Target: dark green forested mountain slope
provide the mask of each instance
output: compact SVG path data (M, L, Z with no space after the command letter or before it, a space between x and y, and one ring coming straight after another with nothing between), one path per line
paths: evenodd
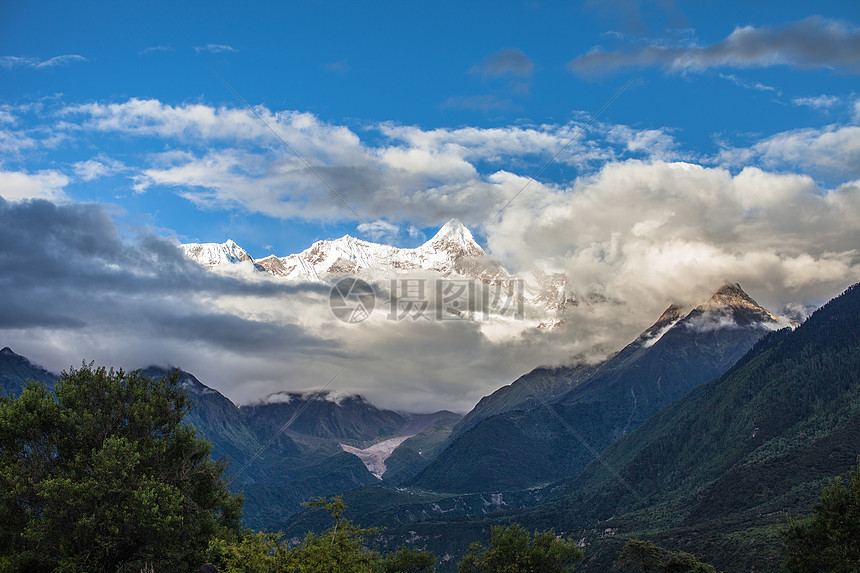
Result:
M578 477L537 490L499 495L442 496L411 490L387 493L378 489L365 488L347 493L357 519L367 518L369 524L389 524L380 542L392 547L408 539L411 546L424 547L452 558L440 565L447 572L470 540L487 541L491 526L516 521L533 530L549 528L585 543L586 562L576 570L610 572L625 540L631 537L647 538L668 549L689 551L727 571L778 571L781 555L776 528L785 524L788 515L808 513L828 480L849 470L860 453L860 286L854 286L819 310L799 329L773 332L762 339L724 375L691 391L687 396L660 410L641 426L612 444L601 453L606 465L594 460ZM607 468L607 464L634 491L635 495Z
M179 373L181 382L194 401L194 408L185 416L185 421L196 426L213 445L212 456L217 459L224 458L228 464L227 473L230 480L230 489L245 494L244 523L254 527L265 527L300 509L302 503L315 496L328 495L379 482L356 457L345 453L329 440L317 440L312 437L303 442L280 430L289 417L278 420L270 416L264 421L256 419L253 413L238 407L224 395L202 383L190 373L177 369L173 370L152 366L142 370L144 375L157 378L167 375L174 370Z
M553 503L526 518L536 523L545 522L569 530L582 527L593 543L592 570L602 570L613 550L599 549L629 534L653 537L666 546L681 545L727 571L777 570L779 555L772 524L784 522L786 514L808 511L826 480L849 470L860 452L860 286L856 285L823 307L795 331L784 330L769 334L725 375L692 391L688 396L661 410L634 432L616 441L602 453L606 464L593 461L575 481L557 489ZM607 464L633 489L635 495L607 469Z
M430 490L456 493L501 491L527 488L574 476L594 458L593 451L600 451L615 439L633 430L661 407L683 396L693 388L723 373L777 323L772 315L760 307L737 285L725 285L708 301L682 318L677 307L670 307L659 320L636 340L607 361L591 368L573 368L536 371L484 400L460 425L471 423L471 428L455 436L432 463L408 484ZM532 382L552 389L553 415L533 395L528 401L525 396L533 389ZM513 404L519 408L482 418L485 413L504 409ZM591 447L586 447L571 429ZM549 376L556 377L555 383L545 379Z
M386 470L382 477L385 482L394 485L400 485L412 478L431 462L437 456L450 436L455 425L462 419L462 415L444 411L434 414L429 418L423 417L419 420L422 425L415 428L422 430L400 444L385 461Z
M34 364L24 357L15 353L8 347L4 347L0 352L0 393L17 395L21 392L27 380L32 380L45 383L47 387L53 388L54 383L58 380L58 376Z
M244 518L246 524L263 528L278 523L301 508L301 504L313 497L335 494L361 486L379 483L358 457L343 451L339 443L362 446L396 435L418 434L416 441L418 448L429 441L441 441L460 416L449 412L429 414L400 413L379 409L359 396L349 396L336 400L327 395L290 393L271 397L269 402L240 408L219 392L205 385L187 371L151 366L142 371L145 376L159 378L177 371L182 385L193 399L194 407L185 417L185 422L195 425L212 444L212 457L226 460L231 489L246 495ZM28 379L44 382L51 388L57 376L33 364L26 358L5 347L0 353L0 381L3 391L17 396ZM434 437L440 426L445 429L442 437ZM411 467L407 459L399 464L405 468Z

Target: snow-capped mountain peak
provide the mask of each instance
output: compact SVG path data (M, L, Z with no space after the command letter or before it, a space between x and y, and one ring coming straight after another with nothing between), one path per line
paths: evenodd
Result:
M453 243L467 249L479 249L483 255L483 249L478 245L469 229L457 219L451 219L443 225L433 238L426 242L424 246L436 245L447 243Z
M705 303L697 307L686 317L685 322L687 326L698 330L711 330L733 325L740 326L759 325L764 328L777 328L788 325L788 321L778 318L762 307L744 291L739 284L726 283Z
M181 244L180 247L186 256L200 264L208 267L226 263L253 262L253 259L237 244L232 239L228 239L225 243L193 243Z
M458 220L452 219L443 226L432 239L416 248L400 248L369 242L346 235L337 239L317 241L304 251L283 257L272 255L257 260L253 259L231 239L223 243L193 243L180 245L186 256L207 267L249 261L257 270L288 279L317 282L346 275L359 275L374 280L388 280L392 275L412 271L433 271L445 276L469 276L480 277L486 269L479 265L471 264L473 260L486 254L475 240L471 232ZM493 269L493 275L498 274L498 269Z

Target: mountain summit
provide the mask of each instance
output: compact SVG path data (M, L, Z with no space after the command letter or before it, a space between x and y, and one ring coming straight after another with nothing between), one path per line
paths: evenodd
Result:
M192 243L179 245L185 255L200 264L209 267L226 264L250 264L252 269L288 279L306 282L322 282L341 275L360 275L372 280L385 280L396 274L412 271L435 271L444 276L465 276L472 279L508 273L502 269L481 264L476 265L474 260L486 254L468 229L458 219L451 219L428 241L416 248L400 248L366 241L347 235L337 239L318 241L302 252L282 257L272 255L255 260L230 239L224 243Z
M244 262L253 260L244 249L243 249L230 238L224 243L189 243L180 245L181 249L187 257L195 261L204 266L210 267L221 264L236 263Z
M431 490L456 493L528 488L558 479L572 477L594 458L594 453L637 427L662 407L682 397L695 387L721 375L740 359L761 337L779 327L780 323L743 291L738 284L722 286L709 300L685 315L681 307L672 305L634 341L602 363L558 368L538 368L480 401L455 428L445 450L407 484ZM574 430L589 446L572 439L570 429ZM528 452L515 456L509 452Z
M462 224L458 219L451 219L437 232L435 236L424 244L421 248L434 249L444 251L461 256L478 257L485 254L484 250L478 245L469 229Z
M705 329L719 323L725 326L731 323L737 326L744 326L760 324L776 328L780 322L778 318L762 307L744 291L739 284L726 283L705 303L695 308L687 318L693 326L697 324ZM780 326L788 326L787 321Z

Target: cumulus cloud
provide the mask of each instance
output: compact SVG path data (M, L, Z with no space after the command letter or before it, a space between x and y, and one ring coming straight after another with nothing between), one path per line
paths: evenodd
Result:
M46 199L55 201L66 199L64 189L69 183L69 178L56 170L44 170L34 173L23 171L10 171L0 170L0 196L9 201L19 201L31 199Z
M41 341L50 345L52 340L61 350L45 363L55 368L67 367L83 358L99 359L127 367L140 366L155 361L200 364L194 357L220 355L223 362L251 353L259 357L276 353L285 360L311 351L322 359L337 354L326 338L307 334L301 326L287 321L263 321L228 306L218 307L220 297L280 301L289 296L295 305L306 299L321 300L327 293L319 286L245 281L209 273L185 258L173 242L145 233L133 243L124 241L105 209L97 205L55 204L40 200L16 203L0 200L0 258L5 273L1 287L5 310L0 325L6 339L14 339L28 345Z
M595 292L626 302L624 313L648 309L639 320L659 312L666 302L664 294L672 291L680 301L697 302L725 280L737 281L772 308L777 310L790 302L812 302L826 297L860 278L860 216L857 184L846 184L830 190L820 188L809 176L772 174L757 168L746 168L736 175L724 169L704 167L688 163L631 160L607 165L597 174L578 180L571 189L546 189L538 196L526 196L515 201L487 231L490 251L506 260L517 261L519 268L536 263L567 273L571 290L578 293Z
M853 125L844 126L831 125L821 128L806 128L782 132L763 139L747 148L726 148L718 155L717 161L727 165L736 166L757 162L762 165L770 168L794 170L799 168L809 173L841 181L850 180L860 176L860 127Z
M72 166L76 176L84 181L91 181L121 172L127 168L121 163L106 156L101 156L97 159L91 159L84 161L77 162Z
M317 391L346 364L349 368L332 389L362 393L379 405L417 410L468 409L482 396L536 365L599 359L633 339L672 302L700 304L724 281L738 282L770 310L820 303L858 279L860 234L859 134L855 125L778 133L745 149L728 149L709 167L696 164L679 149L671 130L594 123L584 131L582 122L485 128L430 129L387 123L368 126L371 138L303 112L256 110L366 221L357 231L373 240L420 239L416 226L429 227L456 216L486 238L486 249L515 273L564 272L571 301L557 330L548 332L525 324L387 320L384 309L359 325L342 324L329 312L327 288L289 285L245 266L228 275L209 274L180 257L174 243L154 236L120 231L100 207L38 201L3 203L0 230L5 308L2 330L15 349L57 370L85 358L132 368L158 360L182 366L238 401L251 401L277 391ZM148 153L118 161L102 154L70 165L79 180L92 180L126 169L142 193L156 186L172 190L202 208L240 210L272 217L345 220L350 218L302 162L289 153L248 110L134 99L119 103L94 103L65 108L58 131L72 135L144 139ZM58 171L25 172L0 170L0 189L19 189L17 198L60 197L70 179ZM555 164L577 172L566 182L530 181L529 174L574 139ZM835 182L826 184L811 176L816 169L826 171ZM516 200L491 224L487 220L516 194ZM377 285L382 307L386 285Z
M37 57L23 56L0 56L0 66L8 69L19 68L44 69L68 65L71 63L89 61L84 56L73 54L67 54L58 56L43 60Z
M585 131L581 122L558 125L423 130L417 127L383 123L372 127L384 138L371 147L349 128L324 122L312 114L256 108L257 113L301 156L301 161L285 150L260 121L245 109L217 108L199 104L168 105L156 100L132 99L122 103L69 106L62 116L80 121L74 129L118 133L142 137L177 140L185 149L153 155L150 165L135 175L135 190L142 193L154 185L174 187L181 196L204 208L240 208L277 217L331 218L350 219L354 215L338 203L318 180L317 174L364 220L408 220L428 227L454 217L479 225L517 192L515 181L506 176L502 168L516 168L536 159L546 161L570 142L555 162L585 170L599 162L625 157L674 157L672 134L658 129L638 129L594 123ZM475 167L478 161L499 167L497 171L483 174Z
M572 72L590 75L610 72L623 68L660 67L674 73L701 71L713 68L759 68L784 65L806 69L827 68L850 74L860 73L860 29L846 22L815 16L780 26L746 26L737 28L722 41L706 46L669 46L660 44L640 45L617 51L606 51L595 49L570 61L568 67Z

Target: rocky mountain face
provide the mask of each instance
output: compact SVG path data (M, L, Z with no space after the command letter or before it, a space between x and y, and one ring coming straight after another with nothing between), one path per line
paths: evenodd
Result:
M662 407L678 399L697 386L724 373L763 336L783 324L744 293L739 285L725 285L704 303L684 315L680 307L670 306L656 322L616 355L598 365L536 370L485 398L459 423L438 457L408 483L431 490L459 493L521 489L540 485L577 474L600 451L616 439L632 431Z

